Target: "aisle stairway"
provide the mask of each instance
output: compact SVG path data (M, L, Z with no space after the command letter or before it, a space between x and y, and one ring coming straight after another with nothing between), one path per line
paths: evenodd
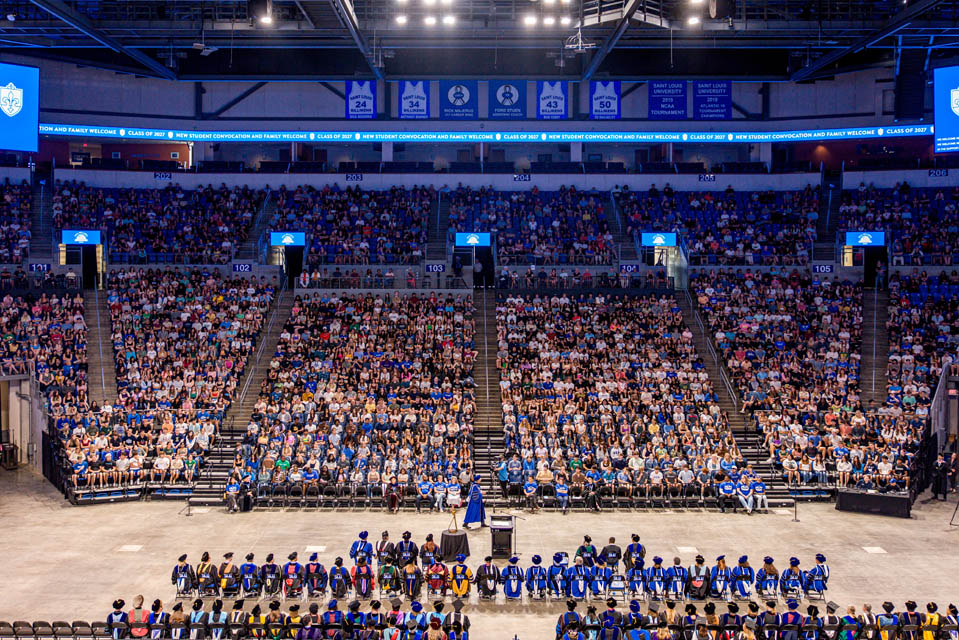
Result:
M884 403L886 396L886 373L888 364L889 340L887 326L888 316L888 293L884 291L866 290L863 295L863 317L862 354L860 374L861 399L864 407L872 407L877 408Z
M248 236L244 243L240 245L235 255L235 260L249 260L254 261L258 258L257 253L258 243L259 239L269 227L273 216L276 210L276 193L272 190L265 199L260 208L252 223L252 227Z
M38 168L34 175L31 224L31 242L29 252L29 258L36 260L48 260L53 258L52 200L53 190L52 180L49 174L42 174Z
M620 261L634 261L638 259L635 238L626 233L626 228L618 207L616 206L614 198L610 193L608 205L606 205L607 215L613 236L613 240L618 248Z
M101 406L115 401L117 396L117 388L110 315L106 293L95 289L86 289L84 293L84 318L88 328L87 347L89 396L91 401L95 401Z
M701 356L713 387L717 394L719 404L723 412L728 416L729 424L741 453L767 485L767 494L770 507L791 507L794 501L781 476L768 461L768 453L762 445L762 437L757 433L751 417L739 412L738 399L731 395L723 383L720 368L710 353L704 326L697 321L697 312L690 306L690 302L682 292L677 292L677 300L685 321L693 335L694 347Z
M474 472L483 474L483 490L488 504L500 504L498 489L494 487L496 474L495 467L505 451L505 442L502 418L502 400L499 384L499 375L496 366L497 341L496 304L495 291L487 290L476 290L474 318L475 327L474 342L478 354L474 362L473 376L475 385L476 413L474 423Z
M450 206L449 193L442 193L438 203L435 199L432 204L428 226L428 235L426 257L428 261L442 262L446 260L447 252L447 238L449 226L449 212Z
M261 385L266 376L285 324L289 318L294 296L292 291L284 290L275 304L259 337L253 354L237 387L237 395L224 420L216 443L208 458L204 473L189 501L191 506L215 506L223 504L223 492L233 464L233 458L236 447L242 440L258 397Z

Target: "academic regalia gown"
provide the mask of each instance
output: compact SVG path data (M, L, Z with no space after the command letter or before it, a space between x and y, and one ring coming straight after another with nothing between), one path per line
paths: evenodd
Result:
M777 593L779 586L779 576L775 574L767 574L764 568L760 568L756 574L755 585L757 590L767 593Z
M473 575L471 569L463 563L457 563L452 568L450 574L450 588L453 595L459 597L463 597L469 594L470 589L470 585L473 580Z
M581 599L586 597L589 582L591 577L591 571L582 565L573 565L567 569L565 574L567 583L567 595L577 599Z
M555 597L568 595L568 590L567 588L568 582L566 578L566 569L563 565L555 563L548 568L547 574L550 594Z
M561 638L565 630L570 624L574 622L578 624L581 620L581 616L575 611L568 611L559 616L556 626L556 637Z
M250 561L241 565L240 572L241 587L243 592L247 594L258 593L261 587L259 567Z
M645 571L638 566L635 565L628 570L626 576L630 593L633 595L643 594L645 591Z
M356 592L357 596L363 598L369 597L375 585L375 580L372 568L367 564L353 566L350 572Z
M530 596L537 596L544 597L548 588L549 583L548 576L546 569L539 565L532 565L525 571L525 582L527 591Z
M341 566L335 566L330 569L329 576L329 586L332 596L336 598L342 598L347 594L353 583L351 575L345 567Z
M316 562L311 562L306 564L305 569L305 579L309 596L316 594L321 594L325 592L328 580L328 575L326 569L323 564Z
M523 571L517 565L511 564L502 570L500 580L503 585L504 593L507 599L516 599L521 598L524 579Z
M397 566L404 567L411 563L416 564L418 557L418 549L416 544L409 540L402 540L395 546L395 551L397 558Z
M205 593L218 593L219 589L219 581L218 572L216 566L209 562L201 563L197 567L196 572L198 585L201 591Z
M485 524L485 508L481 489L478 483L474 482L471 487L468 499L467 508L463 522L464 526L478 522L481 526Z
M415 565L407 565L401 573L402 584L405 595L411 598L418 597L423 581L423 575L420 569Z
M711 592L712 597L720 598L726 593L730 586L731 574L730 568L726 567L722 569L718 566L713 566L710 572Z
M590 588L594 596L598 596L604 594L610 578L612 574L612 570L608 567L598 565L593 567L590 578Z
M791 567L782 573L780 580L780 587L783 593L797 593L802 594L804 590L804 585L806 581L803 572L799 570Z
M828 565L824 564L817 564L810 569L806 574L806 587L807 591L813 591L817 593L822 593L826 590L829 576L829 570Z
M435 562L427 568L426 579L428 587L431 592L436 594L445 595L449 581L449 571L443 562Z
M349 556L356 564L360 558L366 559L367 563L372 560L373 550L373 546L368 540L358 539L351 546Z
M674 566L666 570L667 582L670 595L677 599L682 599L685 589L688 573L685 567L679 566Z
M490 598L495 597L500 579L500 571L495 565L491 564L487 565L483 564L478 569L476 573L476 583L479 594L483 597Z
M188 593L195 589L197 584L197 578L193 568L190 564L181 565L177 564L173 569L171 579L173 584L176 585L177 593Z
M665 569L661 566L658 567L654 565L646 569L645 578L647 592L654 597L664 597L667 583L667 574Z
M275 595L280 591L281 583L281 574L280 567L274 563L265 564L260 567L261 577L261 583L266 594L269 595Z
M283 568L283 586L284 594L288 597L291 595L301 592L303 583L303 568L301 564L297 562L292 561L285 564Z
M737 565L731 569L733 597L743 599L747 599L751 597L753 592L753 585L755 581L755 571L750 567L744 567Z

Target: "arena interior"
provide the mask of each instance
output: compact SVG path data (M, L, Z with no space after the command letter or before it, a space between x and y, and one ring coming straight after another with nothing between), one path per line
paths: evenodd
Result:
M951 0L30 0L0 1L0 515L3 525L0 640L959 640L959 361L959 3Z

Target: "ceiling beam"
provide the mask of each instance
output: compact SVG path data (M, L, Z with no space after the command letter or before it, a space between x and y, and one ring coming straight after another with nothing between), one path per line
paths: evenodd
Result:
M45 10L57 18L116 52L124 55L147 67L160 77L172 80L176 80L175 72L158 61L136 49L129 49L112 37L102 33L96 28L90 20L59 0L30 0L33 4Z
M300 0L295 0L295 4L309 25L311 29L316 29L316 25L311 17L304 7Z
M791 75L791 81L801 81L809 78L821 69L836 63L846 56L861 51L909 26L915 19L939 5L944 0L919 0L887 21L883 27L861 38L844 49L837 50L821 57Z
M365 39L360 31L351 0L330 0L331 7L346 27L350 34L357 48L366 60L375 77L380 80L384 79L383 71L375 64L375 60L371 50Z
M613 31L604 41L593 56L582 77L584 81L589 80L594 74L610 52L628 28L630 20L636 12L640 4L640 0L627 0L622 10L622 14Z

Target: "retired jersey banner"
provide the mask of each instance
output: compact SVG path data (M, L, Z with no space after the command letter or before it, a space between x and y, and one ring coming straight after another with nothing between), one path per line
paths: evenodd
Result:
M419 81L399 81L398 115L399 119L428 119L430 115L430 83L427 79Z
M527 95L526 91L527 85L526 81L489 81L488 86L488 119L521 120L527 118Z
M377 115L376 94L377 85L375 79L366 81L346 81L345 119L375 119Z
M478 83L474 79L464 81L440 81L439 87L440 91L439 99L440 103L440 118L447 120L473 120L478 119Z
M537 118L545 120L569 119L569 83L565 81L537 81Z
M615 120L621 118L621 81L590 81L590 119L599 120Z

